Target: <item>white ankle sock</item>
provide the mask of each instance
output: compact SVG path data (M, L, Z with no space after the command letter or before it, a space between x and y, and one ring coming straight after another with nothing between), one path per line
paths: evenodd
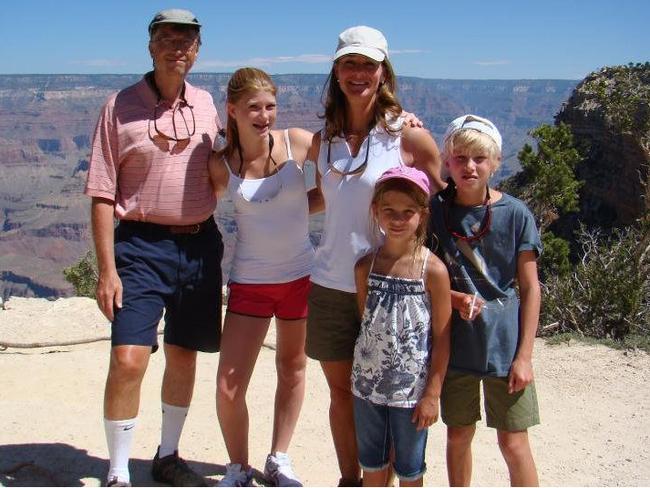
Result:
M104 423L107 442L110 460L110 465L107 480L117 477L119 481L130 483L130 477L128 465L133 435L137 417L132 419L120 420L112 420L104 419Z
M182 431L189 407L182 407L170 405L162 402L162 418L161 439L159 451L159 457L162 458L173 453L178 450L179 442Z

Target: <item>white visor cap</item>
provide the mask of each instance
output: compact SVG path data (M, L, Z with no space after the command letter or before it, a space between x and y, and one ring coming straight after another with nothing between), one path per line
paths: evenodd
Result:
M463 129L473 129L485 134L492 138L497 145L499 150L502 151L502 136L494 124L489 120L485 118L470 114L466 114L453 120L449 125L444 135L443 142L445 142L455 133Z

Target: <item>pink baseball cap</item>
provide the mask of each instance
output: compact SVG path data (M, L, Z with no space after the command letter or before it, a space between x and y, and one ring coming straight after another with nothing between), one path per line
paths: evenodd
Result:
M430 189L429 178L424 172L413 167L402 165L389 169L382 174L376 182L375 187L376 187L381 183L393 179L401 179L409 181L413 183L423 191L428 197L430 194Z

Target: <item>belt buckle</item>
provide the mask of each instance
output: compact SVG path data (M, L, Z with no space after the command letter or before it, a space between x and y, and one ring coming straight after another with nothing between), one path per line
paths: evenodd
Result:
M191 226L191 230L187 233L194 235L194 234L198 234L201 229L201 223L196 223L198 224L194 224Z

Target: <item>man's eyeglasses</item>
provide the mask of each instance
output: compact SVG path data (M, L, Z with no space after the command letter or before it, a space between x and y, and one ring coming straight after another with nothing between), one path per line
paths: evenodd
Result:
M162 37L153 40L153 42L157 44L161 47L165 49L172 49L176 50L187 51L191 49L196 46L198 37L186 38L182 38Z
M327 164L331 171L341 176L355 175L358 174L363 173L367 165L369 156L371 135L369 133L367 138L365 159L361 165L350 167L354 160L354 158L336 160L332 163L331 158L331 146L332 140L328 138L327 160Z
M149 120L148 129L149 138L153 140L155 135L152 135L151 128L152 124L156 135L160 137L168 141L182 142L187 141L196 133L196 124L192 106L183 100L172 110L172 122L173 136L165 133L157 127L157 123L161 101L158 101L154 107L153 120ZM191 117L191 130L188 123L188 119L185 114L185 108L189 109L189 114Z
M468 243L472 243L481 239L489 232L491 224L491 199L489 191L489 188L486 188L486 198L483 204L485 207L485 212L477 232L469 236L464 235L457 232L452 229L449 222L449 212L451 204L446 200L443 205L444 211L444 218L446 229L454 238L459 239Z

